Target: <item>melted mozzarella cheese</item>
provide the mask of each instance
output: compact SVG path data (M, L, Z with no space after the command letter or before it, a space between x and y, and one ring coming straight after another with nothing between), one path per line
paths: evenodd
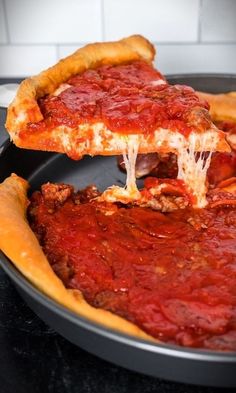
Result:
M166 82L164 80L160 79L155 79L157 80L153 80L149 83L153 86L156 86L166 84Z
M66 83L62 83L52 94L53 96L57 96L64 91L71 87L72 86Z
M130 135L127 139L127 147L124 152L123 156L126 172L126 184L124 188L117 186L113 186L108 188L102 195L102 199L110 202L114 202L119 201L124 203L128 203L132 201L136 201L140 199L141 196L136 183L135 169L137 156L139 147L139 142L138 137L134 135Z
M177 154L178 170L178 174L177 178L183 180L186 185L193 196L195 201L192 207L199 208L204 208L207 204L206 194L207 190L206 179L207 175L207 171L210 165L212 154L216 147L217 143L217 139L213 138L212 133L208 132L203 134L193 133L187 139L180 134L176 134L172 139L171 143ZM125 203L141 200L141 195L136 184L135 167L137 156L139 149L139 140L133 135L129 135L127 143L127 154L123 153L124 162L127 174L125 189L117 186L111 187L103 193L103 198L108 201L111 202L119 201ZM208 151L207 158L204 153ZM158 152L158 145L155 150ZM210 152L209 150L209 146L211 146Z
M126 187L122 188L117 186L109 187L103 194L101 198L110 202L120 201L126 203L133 201L140 201L141 195L136 185L135 168L136 159L138 153L162 152L163 153L172 152L176 153L178 160L178 179L182 179L194 197L195 201L194 207L202 208L207 205L206 194L207 189L206 182L207 171L210 165L211 157L213 151L225 151L228 145L218 146L220 137L215 129L211 129L203 133L192 132L187 138L180 133L160 128L155 131L152 135L138 134L123 135L109 130L103 123L96 123L92 125L80 124L77 132L71 132L71 128L64 126L58 127L55 131L55 141L59 138L63 146L63 151L73 158L77 159L81 157L85 154L96 155L115 155L123 153L124 161L127 173ZM78 143L78 130L80 136L80 142ZM206 159L204 152L209 152ZM88 133L90 137L88 140Z
M136 183L135 169L137 156L139 147L139 142L133 138L129 138L128 142L127 143L127 155L124 151L123 156L124 162L127 174L126 183L126 189L131 195L135 195L139 194L139 192Z
M208 134L196 134L192 133L189 137L189 141L188 146L178 146L177 150L178 174L177 178L183 180L192 193L195 198L195 202L193 206L199 208L204 208L207 204L206 196L207 188L206 183L207 171L210 165L211 159L212 154L215 149L216 142L212 141L211 148L206 159L204 153L206 150L206 146L209 146ZM196 146L197 142L200 147L200 153L196 153Z

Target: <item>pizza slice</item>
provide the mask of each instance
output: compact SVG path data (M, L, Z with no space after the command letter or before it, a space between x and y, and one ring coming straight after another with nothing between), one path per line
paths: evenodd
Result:
M123 154L127 175L126 188L114 187L105 191L101 198L108 201L120 201L128 203L132 201L141 201L142 197L136 185L135 172L135 164L138 153L172 152L177 155L178 167L178 179L184 182L193 196L193 206L202 208L207 204L206 195L206 173L210 163L212 152L230 150L223 133L217 129L210 119L207 102L199 98L191 87L176 85L169 85L165 79L152 65L155 53L153 45L142 36L132 36L115 42L91 44L86 46L47 70L22 82L15 98L8 110L6 126L13 141L19 147L65 153L73 159L79 159L85 155L114 155ZM208 159L203 158L203 152L208 152Z

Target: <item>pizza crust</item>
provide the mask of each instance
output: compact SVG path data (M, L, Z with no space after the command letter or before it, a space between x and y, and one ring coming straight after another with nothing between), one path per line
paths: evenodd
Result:
M235 121L236 123L236 92L232 92L223 94L214 94L199 92L197 92L198 96L203 99L207 101L210 105L210 111L209 111L211 116L214 121Z
M99 66L107 64L116 65L138 60L143 60L150 63L154 59L155 51L154 47L150 42L140 35L134 35L115 42L110 42L89 44L78 50L71 55L61 60L53 66L37 75L23 81L20 85L15 98L9 107L7 115L6 126L13 140L13 142L19 132L30 122L38 122L43 119L37 100L47 94L53 93L59 85L67 81L70 77Z
M36 237L29 225L26 218L26 211L28 203L27 196L28 182L14 174L13 174L0 184L0 248L4 253L8 257L27 279L46 295L80 316L111 329L114 329L126 334L133 335L139 338L148 340L157 341L133 324L118 316L108 311L92 307L84 299L82 293L78 290L68 290L54 272L42 250Z

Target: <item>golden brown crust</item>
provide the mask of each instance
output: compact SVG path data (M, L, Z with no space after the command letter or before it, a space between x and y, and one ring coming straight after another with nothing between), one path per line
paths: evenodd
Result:
M51 267L26 219L27 195L28 183L23 179L12 173L0 186L0 248L21 272L26 277L38 288L44 293L62 305L79 315L108 328L114 329L126 334L130 334L143 339L154 340L154 339L136 326L122 318L104 310L95 308L89 305L84 299L80 291L76 290L67 290L60 279L56 276Z
M142 36L138 35L134 35L115 42L96 43L87 45L64 59L60 60L57 64L42 72L38 75L27 79L21 83L14 101L9 105L6 123L6 127L10 133L13 139L22 128L29 122L37 122L43 119L41 112L37 103L37 99L45 95L53 92L59 85L67 80L72 76L80 73L88 69L97 67L104 64L110 64L115 65L137 60L144 60L150 63L154 58L155 50L152 44Z
M199 92L197 92L198 96L201 98L206 100L210 105L210 114L213 120L216 121L235 121L236 123L236 92L232 92L223 94L214 94Z

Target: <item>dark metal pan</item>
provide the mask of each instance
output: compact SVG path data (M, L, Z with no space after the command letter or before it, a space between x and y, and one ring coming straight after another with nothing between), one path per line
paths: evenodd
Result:
M1 252L0 257L0 265L12 280L21 295L33 310L49 325L62 335L75 344L96 355L124 367L150 375L174 381L222 387L236 387L236 353L230 353L200 350L184 348L172 345L154 344L133 338L105 328L70 312L43 294L26 280ZM115 157L96 157L92 158L86 157L78 162L71 160L64 155L23 150L15 147L7 141L0 149L0 181L13 172L28 179L31 185L31 190L38 189L42 183L49 181L56 182L63 182L72 184L77 188L82 188L92 183L97 185L101 190L112 184L124 184L125 175L117 169ZM185 75L187 76L174 76L170 78L171 82L188 84L197 89L214 92L236 90L236 76Z

